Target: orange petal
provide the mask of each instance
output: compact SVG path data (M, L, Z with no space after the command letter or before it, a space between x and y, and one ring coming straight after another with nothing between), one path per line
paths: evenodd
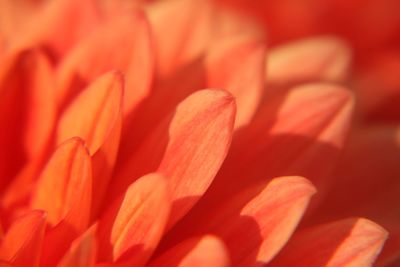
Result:
M96 257L96 244L95 233L96 227L91 227L82 235L76 240L72 244L68 252L64 256L57 266L60 267L90 267L94 266Z
M215 197L219 199L223 196L261 179L285 175L296 175L300 174L308 178L315 184L319 191L323 192L328 185L332 169L339 155L349 127L353 105L353 100L350 92L338 86L323 84L310 84L294 88L287 93L279 94L266 102L250 126L239 133L235 137L228 156L222 168L211 189ZM248 179L230 179L239 175ZM230 184L229 189L224 185Z
M233 197L225 199L220 202L213 203L213 210L204 210L201 202L188 215L170 234L171 239L188 235L210 233L217 235L225 242L232 258L233 266L253 266L257 261L268 262L277 254L291 236L302 216L312 196L316 190L308 180L300 177L283 177L274 179L265 186L266 182L244 189Z
M2 60L0 68L0 127L8 131L0 131L0 161L4 163L0 165L0 177L2 177L0 187L5 185L9 179L13 178L24 164L33 161L41 162L45 154L52 131L55 117L54 84L52 77L52 69L46 57L39 50L32 50L14 54L10 54ZM28 184L32 182L33 177L28 177L25 183Z
M219 88L227 90L235 96L237 105L237 114L235 124L236 128L240 127L249 123L255 113L262 96L265 81L264 72L266 53L266 49L264 44L258 40L246 38L240 36L238 37L229 39L215 44L210 50L206 57L207 86L211 88Z
M284 249L271 264L271 266L285 266L314 267L325 266L329 267L338 266L371 266L382 248L387 236L387 232L377 224L365 219L347 219L323 225L315 226L300 232L295 235Z
M147 19L143 13L136 11L136 12L118 17L102 25L94 32L82 41L72 50L61 64L58 74L58 81L60 85L58 92L59 103L62 107L67 103L88 83L104 73L108 71L117 70L123 72L126 78L126 89L124 93L124 110L126 114L132 111L135 107L149 92L154 69L154 61L149 27ZM116 44L118 44L118 49L114 49Z
M226 155L231 140L235 113L235 107L234 100L231 95L223 91L211 90L203 90L193 94L179 104L172 119L168 117L146 140L132 158L125 164L125 168L120 171L114 186L115 191L120 191L138 176L151 171L157 170L166 176L171 186L171 192L174 202L169 227L177 221L193 206L206 190L216 174Z
M73 45L97 25L99 21L99 15L93 1L89 0L56 0L54 1L48 1L42 5L41 9L25 23L26 26L14 35L12 41L13 49L17 49L29 47L46 46L52 53L56 57L64 55Z
M400 257L400 229L399 225L400 217L400 212L397 208L400 197L400 182L398 178L400 175L400 168L399 164L400 158L400 128L391 126L378 126L359 127L353 130L348 141L338 165L334 173L335 178L324 201L321 206L309 220L308 224L314 224L321 221L334 220L350 216L354 214L372 219L387 229L389 233L390 237L387 241L383 251L385 258L393 258Z
M121 128L123 87L121 75L112 72L105 74L96 80L84 91L75 99L61 117L58 127L57 136L57 142L60 143L69 138L76 136L80 137L87 143L93 162L93 185L95 185L95 190L93 190L93 212L95 213L102 200L115 162L118 149Z
M34 209L41 209L46 211L48 215L48 221L51 225L55 225L63 219L73 228L77 231L83 231L88 226L90 214L91 198L92 193L91 164L90 156L84 143L80 138L72 138L58 147L44 169L39 179L31 201L31 207Z
M157 245L163 233L165 225L167 221L170 209L170 201L167 192L167 185L164 177L158 174L155 173L144 176L129 187L124 195L114 203L100 220L98 236L99 238L99 261L129 262L130 266L142 266L148 259Z
M267 63L267 83L271 86L284 86L297 84L307 82L328 81L339 82L343 82L347 76L350 66L351 56L349 47L341 40L337 38L329 36L322 36L302 40L284 45L279 46L269 52Z
M196 1L175 0L166 2L162 1L153 3L147 7L147 12L152 29L154 33L155 47L157 54L157 71L163 76L169 75L180 66L184 65L199 56L204 50L211 36L212 8L210 1Z
M198 238L193 238L185 241L177 245L152 261L146 266L153 267L161 266L166 267L172 267L176 266L183 267L207 267L211 266L216 267L226 267L230 266L230 261L228 253L223 242L216 237L209 235Z
M40 211L31 211L18 219L13 223L3 238L0 248L0 259L9 262L14 266L38 266L45 226L45 214Z

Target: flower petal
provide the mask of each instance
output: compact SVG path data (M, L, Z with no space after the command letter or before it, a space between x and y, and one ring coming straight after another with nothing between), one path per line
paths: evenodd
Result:
M223 91L211 90L203 90L193 94L183 101L177 108L174 115L167 117L151 135L145 141L135 154L118 174L114 184L114 191L119 192L140 175L157 170L166 176L171 187L171 192L174 204L170 218L169 227L177 221L193 206L206 190L215 176L227 153L232 135L235 111L234 100L231 95Z
M11 225L11 226L3 238L0 248L0 259L9 262L14 266L38 266L40 254L45 227L45 213L38 211L31 211L18 219Z
M308 82L329 81L340 82L344 81L347 76L350 65L351 58L350 49L343 41L337 38L329 36L320 36L306 39L284 45L279 46L270 51L267 61L267 80L268 86L289 86L301 83Z
M96 244L95 233L96 227L91 227L82 235L76 240L72 244L68 252L64 256L57 266L60 267L90 267L94 266L96 257Z
M104 261L123 262L129 262L130 266L142 266L148 259L157 245L163 233L165 225L167 221L170 209L170 201L167 192L167 185L164 177L158 174L154 173L142 177L131 185L120 199L116 200L100 220L98 233L99 241L99 257L100 262Z
M53 130L56 112L54 89L54 85L52 69L48 60L42 52L38 50L30 50L8 55L3 59L0 68L0 127L8 131L0 131L0 160L2 163L0 166L0 177L2 177L0 184L0 188L25 167L29 164L38 165L42 164L46 155L51 135ZM23 181L26 186L31 183L33 179L32 175L27 175Z
M79 138L72 138L59 146L52 156L47 165L44 169L37 183L31 202L31 208L45 210L48 215L48 221L51 225L55 225L63 219L74 229L78 232L83 231L89 224L92 191L91 166L91 158L83 141Z
M93 1L87 0L56 0L54 1L48 1L42 5L40 10L25 23L25 27L15 34L12 39L13 49L17 49L30 47L45 46L49 49L56 58L65 54L75 43L89 32L99 21L99 16Z
M158 267L156 266L171 267L177 266L184 267L207 267L211 266L216 267L226 267L230 266L230 261L228 253L223 242L215 236L207 235L200 238L193 238L182 242L157 258L149 263L147 267Z
M77 97L63 114L58 125L57 138L57 142L60 143L69 138L77 136L83 139L87 144L92 157L93 171L93 186L95 186L95 190L93 190L93 214L96 214L97 210L100 205L111 175L116 159L118 149L122 119L122 105L123 89L122 78L120 74L114 72L105 74L96 80Z
M314 267L325 266L329 267L338 266L371 266L381 249L387 237L387 232L377 224L365 219L346 219L331 223L312 227L296 234L284 249L271 264L271 266L300 266Z
M237 105L237 114L235 124L235 129L249 123L255 113L262 96L265 81L264 72L266 53L266 48L264 44L257 39L240 36L219 42L213 45L206 57L207 85L210 88L219 88L227 90L235 96Z
M172 242L177 238L188 235L210 233L214 234L222 239L226 244L232 258L232 265L237 266L252 266L259 261L267 263L275 256L291 236L304 212L310 200L311 196L315 193L315 189L309 181L301 177L284 177L273 179L266 186L266 182L244 189L233 197L214 203L212 210L208 210L207 216L201 216L195 206L194 212L189 213L181 223L168 235L167 242Z
M247 184L263 179L284 175L296 175L300 174L311 180L322 194L328 185L332 169L338 157L349 127L352 109L354 103L350 92L340 87L326 84L311 84L297 87L286 93L277 95L266 102L250 126L237 134L234 139L230 152L222 168L211 189L216 197L220 198L227 194L241 188ZM232 180L231 178L240 174L244 177L249 177L245 180L241 179ZM224 185L230 184L229 189Z
M153 77L154 61L149 27L146 16L141 12L137 11L113 19L102 25L95 31L77 45L67 56L61 64L57 74L60 87L58 91L58 97L60 105L63 106L67 103L85 86L91 81L106 72L114 70L122 71L126 78L126 83L124 95L124 112L127 114L132 111L135 107L150 91L150 85ZM114 49L116 44L118 44L118 49Z

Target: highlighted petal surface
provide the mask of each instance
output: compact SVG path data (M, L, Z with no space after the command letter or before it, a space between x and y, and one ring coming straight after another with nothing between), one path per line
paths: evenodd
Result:
M183 267L207 267L211 266L216 267L226 267L230 266L230 261L228 253L222 241L215 237L210 235L202 237L190 239L183 242L172 248L162 255L158 257L147 266L154 267L160 266L167 267L172 267L176 266Z
M99 253L100 261L117 262L126 262L132 265L142 266L147 260L157 245L163 233L170 209L170 200L167 191L167 185L164 177L154 173L145 176L133 183L122 197L114 202L114 203L100 220L98 236L99 238Z
M387 237L386 231L374 223L365 219L347 219L327 224L312 227L295 235L282 252L270 265L275 267L280 266L318 267L323 266L331 267L336 266L352 267L361 266L371 266L381 249Z

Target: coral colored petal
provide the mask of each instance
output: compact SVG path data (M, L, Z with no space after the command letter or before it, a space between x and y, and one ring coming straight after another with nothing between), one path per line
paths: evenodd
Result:
M72 244L68 252L64 256L58 265L58 267L90 267L94 266L96 257L96 243L95 234L96 228L92 227L82 235L76 240Z
M37 183L36 188L31 201L31 208L45 210L48 215L48 221L51 225L55 225L63 219L73 228L77 231L83 231L88 226L90 214L92 187L91 159L88 151L83 141L79 138L72 138L59 146L50 159L47 165L44 169Z
M270 178L283 175L302 175L311 180L322 193L328 185L332 169L339 155L349 127L354 102L350 92L338 86L323 84L310 84L294 88L286 93L279 94L265 102L263 106L250 126L237 134L232 144L230 152L216 180L214 191L216 197L220 197L220 192L228 193L225 184L229 183L232 190L240 188L250 183L266 177ZM231 178L240 174L249 178L245 180L241 179L232 180Z
M258 40L243 37L243 36L233 38L214 44L206 56L207 87L212 88L219 88L227 90L235 96L237 105L237 114L235 124L235 129L249 123L255 113L263 92L265 80L264 72L266 53L266 49L264 44Z
M213 204L213 209L207 211L207 216L201 216L196 208L173 230L169 236L172 241L175 237L197 234L212 233L224 240L232 258L233 266L252 266L257 262L268 262L276 255L289 239L301 218L312 196L316 191L312 184L307 180L301 177L283 177L274 179L267 184L263 182L257 185L246 188L232 197Z
M83 139L87 144L92 157L93 171L93 184L95 187L93 198L93 212L95 213L103 198L112 171L115 163L118 149L122 119L122 109L123 87L122 78L120 74L112 72L103 75L96 80L77 97L63 114L58 125L57 138L58 143L62 142L70 137L77 136Z
M306 39L280 46L270 51L267 61L267 83L271 86L280 86L297 84L303 82L329 81L340 82L344 81L347 75L350 65L351 57L349 47L341 40L334 37L325 36Z
M27 47L46 46L57 57L62 55L91 30L92 30L99 21L99 16L93 1L89 0L56 0L54 1L48 1L42 5L41 9L24 24L27 25L13 36L13 41L14 49L26 48Z
M151 171L157 170L166 176L171 186L171 191L174 202L169 227L177 221L193 206L206 190L216 174L226 155L231 140L235 113L235 106L233 97L224 91L212 90L203 90L193 94L180 103L172 117L167 117L152 134L146 140L131 159L126 163L125 168L120 171L113 189L119 191L137 177Z
M151 26L153 30L157 54L157 69L160 74L164 76L170 74L180 66L185 64L199 56L204 50L211 36L212 8L210 1L196 1L175 0L167 2L161 1L148 6L146 11L148 15Z
M32 161L41 162L45 154L52 131L55 117L54 84L52 70L48 60L40 50L30 50L5 56L0 65L0 128L8 130L0 132L0 161L4 163L0 165L1 188L10 179L14 177L26 163L31 163ZM28 177L25 182L28 184L32 182L32 177Z
M100 220L98 231L99 245L99 262L108 261L128 263L132 266L142 266L148 259L157 245L163 233L168 217L170 209L170 200L167 191L167 185L164 177L158 174L154 173L142 177L131 185L123 196L114 203Z
M67 56L61 64L57 74L60 87L58 91L58 97L59 103L63 106L71 100L83 87L96 78L106 72L114 70L121 71L126 78L126 83L124 95L124 108L125 114L131 112L140 101L149 94L154 68L154 58L149 26L145 15L141 12L137 11L131 14L120 16L98 27L98 29L78 44ZM115 48L117 43L118 49Z
M347 219L323 225L315 226L297 233L291 240L281 253L270 265L275 267L282 266L316 267L323 266L331 267L336 266L342 266L346 267L355 266L371 266L382 248L387 236L387 232L377 224L365 219Z
M193 238L182 242L169 250L165 253L158 257L147 265L149 267L155 267L159 266L168 267L172 267L176 266L183 267L207 267L211 266L216 267L226 267L230 266L230 261L228 253L223 242L216 237L209 235L199 238Z
M38 211L31 211L18 219L11 225L11 226L3 238L0 248L0 260L7 261L16 266L38 266L40 254L45 227L45 213Z

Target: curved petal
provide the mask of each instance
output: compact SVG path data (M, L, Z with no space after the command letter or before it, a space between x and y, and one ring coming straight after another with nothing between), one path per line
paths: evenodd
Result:
M13 265L18 266L39 266L39 261L44 233L46 220L45 217L45 213L40 211L31 211L17 219L11 226L3 238L0 248L0 259L9 262Z
M92 178L91 161L89 153L83 141L79 138L72 138L59 146L50 159L43 171L36 185L31 202L31 208L45 210L48 216L48 221L51 225L55 225L64 219L68 224L78 232L80 232L87 228L89 223L92 191Z
M237 105L237 114L235 124L235 129L249 123L255 113L259 103L263 94L265 77L264 72L266 53L266 48L264 44L257 39L240 36L238 37L218 42L212 46L206 56L205 62L206 67L207 85L210 88L220 88L229 91L235 96Z
M170 200L167 191L167 185L164 177L156 173L152 173L141 178L132 184L126 191L122 198L116 200L100 220L98 229L99 247L99 262L127 262L132 266L142 266L148 259L156 247L163 233L168 217L170 209Z
M223 91L213 90L203 90L192 94L179 105L173 115L166 118L152 133L118 173L114 182L113 193L120 192L131 182L139 176L149 172L157 170L166 176L171 187L171 192L174 203L171 214L168 228L181 218L197 201L207 189L217 172L227 153L232 135L235 111L234 100L231 95Z
M347 267L354 266L371 266L382 248L387 237L387 233L384 229L372 222L365 219L346 219L323 225L315 226L297 233L291 240L281 253L271 264L272 267L285 266L313 267L326 266L326 267L341 266Z
M171 267L177 266L184 267L207 267L211 266L216 267L226 267L230 266L230 261L228 253L223 242L219 238L209 235L207 235L202 237L186 240L180 243L152 261L146 266L151 267L158 267L156 266Z

